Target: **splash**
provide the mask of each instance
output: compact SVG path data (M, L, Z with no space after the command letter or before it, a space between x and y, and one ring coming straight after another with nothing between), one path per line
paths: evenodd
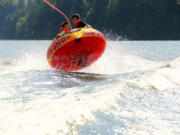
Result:
M106 31L108 30L104 30L103 32L105 36L108 41L126 41L129 39L124 35L120 35L111 30Z
M6 135L10 135L14 134L19 135L29 135L33 134L44 135L50 134L57 135L74 135L97 134L107 135L111 134L134 135L144 134L149 135L156 134L160 135L169 134L179 134L180 121L179 116L180 104L180 83L179 73L180 71L180 58L168 61L154 61L136 55L129 51L125 50L122 46L123 42L115 42L109 41L104 57L85 71L89 74L78 73L64 73L52 71L48 65L46 59L46 52L49 42L45 42L46 47L42 46L36 48L36 44L30 49L35 48L31 51L26 47L22 49L18 56L12 56L9 63L3 63L7 58L1 58L0 71L0 134ZM97 72L100 78L106 74L102 80L90 73ZM88 74L94 77L87 80ZM24 46L19 47L17 44L18 49L13 49L13 51L18 50Z
M84 72L94 73L107 74L113 74L128 73L138 71L148 70L159 67L164 65L164 63L162 62L154 61L143 58L131 53L124 49L122 48L124 47L120 46L124 44L124 42L114 41L108 41L106 50L102 58L95 63L95 64L81 71Z

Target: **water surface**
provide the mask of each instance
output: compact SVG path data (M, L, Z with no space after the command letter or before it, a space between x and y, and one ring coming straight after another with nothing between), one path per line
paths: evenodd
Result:
M76 73L64 73L53 70L48 64L46 58L46 51L51 41L0 41L0 130L0 134L5 135L97 135L180 135L180 45L180 41L140 41L108 41L106 50L101 59L91 66Z

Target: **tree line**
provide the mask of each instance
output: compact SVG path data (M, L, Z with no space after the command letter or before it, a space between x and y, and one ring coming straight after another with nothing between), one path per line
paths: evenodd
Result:
M79 13L84 20L95 28L104 31L109 32L111 31L125 37L130 40L180 40L180 0L49 0L49 2L53 3L56 7L61 9L70 19L73 13ZM65 21L65 18L57 12L52 9L41 0L0 0L0 39L50 39L54 37L58 31L62 21Z

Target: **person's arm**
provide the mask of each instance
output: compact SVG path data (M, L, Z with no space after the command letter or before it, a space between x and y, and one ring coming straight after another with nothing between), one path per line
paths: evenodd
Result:
M59 35L63 30L62 26L59 31Z
M91 25L87 25L87 26L84 27L86 28L92 28L92 26Z
M57 34L56 37L57 38L61 37L65 32L66 31L61 31L61 33Z
M61 35L65 33L64 29L60 34Z
M88 24L83 21L80 21L78 25L78 28L85 28L83 27L88 26Z

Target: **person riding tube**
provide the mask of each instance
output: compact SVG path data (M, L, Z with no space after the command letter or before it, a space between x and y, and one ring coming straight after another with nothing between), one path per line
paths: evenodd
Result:
M74 28L79 28L90 27L87 23L80 19L80 15L78 14L74 14L72 17L73 25L74 23Z
M70 31L70 28L68 22L64 22L63 21L62 26L59 31L59 34L62 35Z

